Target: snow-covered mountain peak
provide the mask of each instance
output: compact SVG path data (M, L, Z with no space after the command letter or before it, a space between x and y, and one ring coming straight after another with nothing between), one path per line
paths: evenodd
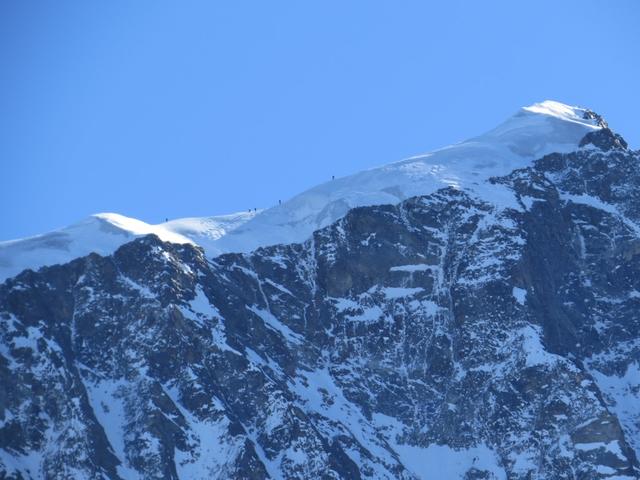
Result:
M528 166L536 159L553 152L569 152L578 149L586 135L606 128L603 118L589 110L552 101L545 101L521 109L498 126L479 136L426 154L363 171L318 185L277 206L261 211L243 212L224 216L180 219L154 225L113 213L99 214L67 228L30 238L0 243L0 281L25 269L65 262L93 251L107 255L121 245L140 235L155 234L162 240L177 243L192 243L202 246L210 257L226 252L247 252L262 246L305 241L315 230L333 223L355 207L382 204L396 204L412 196L425 195L447 186L463 189L494 203L505 204L511 197L485 181L491 177L505 175L516 169Z
M81 226L88 225L95 222L99 229L107 233L113 233L128 236L139 236L151 234L157 235L161 240L174 243L194 243L192 240L174 231L169 227L168 222L164 224L152 225L136 219L115 213L101 213L93 215L83 222L80 223Z
M480 136L462 143L473 143L503 146L519 157L535 159L553 152L569 151L575 149L585 135L602 127L603 122L599 116L587 109L568 105L559 102L547 100L530 106L521 108L517 113L493 129Z
M481 196L493 198L502 203L503 199L495 192L496 188L483 182L489 178L507 174L516 169L528 166L534 160L553 152L569 152L577 149L585 135L601 129L603 122L599 116L585 109L551 101L546 101L522 109L493 129L477 137L422 155L360 172L322 184L298 195L283 204L265 211L230 234L220 238L215 246L217 251L248 251L264 245L302 241L314 231L333 222L355 207L379 204L394 204L412 196L428 194L446 186L472 190Z
M211 247L211 243L218 239L252 218L261 211L247 211L228 215L179 219L157 224L149 224L140 220L115 213L101 213L92 215L82 221L60 229L40 235L12 241L0 242L0 281L17 274L27 268L36 269L40 267L66 262L93 252L105 255L113 253L117 248L139 236L154 234L164 241L181 244L189 243L201 246L206 249Z
M551 100L546 100L521 109L524 111L529 112L534 114L551 116L565 121L574 122L590 126L598 126L598 122L590 115L591 111L582 107L572 106L559 102Z

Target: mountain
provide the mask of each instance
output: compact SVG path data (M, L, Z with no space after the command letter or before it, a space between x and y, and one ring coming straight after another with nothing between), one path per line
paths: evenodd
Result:
M0 242L0 281L13 276L28 268L35 269L45 266L68 262L74 259L94 252L104 255L108 255L116 251L118 247L138 237L153 234L164 241L181 244L191 244L209 247L218 239L254 217L258 212L252 211L220 216L178 219L155 225L114 213L95 214L84 220L73 225L51 232L24 239Z
M106 255L137 236L154 233L163 240L178 243L192 243L203 247L209 256L232 252L249 252L263 246L304 241L315 231L338 220L354 207L383 204L395 204L413 196L428 194L448 185L473 191L499 202L494 186L487 192L483 181L493 176L504 175L515 169L530 165L533 160L552 152L566 152L576 149L584 135L602 129L602 118L587 113L586 109L564 105L558 102L546 101L523 109L494 129L476 138L424 155L361 172L320 185L300 194L281 205L263 211L232 214L227 216L181 219L157 225L149 225L141 221L114 214L98 214L70 227L31 238L0 243L0 281L13 276L25 269L60 263L94 252Z
M112 216L106 222L129 232L108 256L92 253L63 264L20 273L0 284L0 478L119 478L358 479L638 479L640 473L640 156L594 112L549 102L527 108L484 136L426 155L354 175L313 188L279 207L220 226L208 237L200 219L152 232L134 221ZM89 237L96 242L104 230L95 227ZM89 245L69 231L68 236L84 248ZM204 249L194 238L210 238Z

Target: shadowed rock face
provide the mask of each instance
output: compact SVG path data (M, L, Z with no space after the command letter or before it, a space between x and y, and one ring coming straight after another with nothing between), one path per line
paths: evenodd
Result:
M637 478L640 447L640 183L638 154L600 137L585 140L594 148L544 157L532 167L492 180L496 187L512 191L512 203L500 207L451 188L393 206L359 207L303 244L274 246L243 255L228 254L210 260L196 247L164 243L152 235L124 245L112 257L90 255L67 264L23 273L0 286L0 478L346 478L395 478L538 479Z

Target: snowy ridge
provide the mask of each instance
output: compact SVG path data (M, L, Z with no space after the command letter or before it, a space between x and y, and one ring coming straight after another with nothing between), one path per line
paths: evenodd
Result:
M499 203L504 200L494 186L488 186L484 181L490 177L504 175L515 169L530 165L532 161L552 152L562 153L576 150L585 135L602 127L588 110L552 101L546 101L522 109L497 127L478 137L423 155L364 171L319 185L296 196L283 204L263 211L239 213L225 216L180 219L157 225L152 225L116 214L99 214L66 228L35 237L0 243L0 281L12 276L25 269L65 262L91 252L110 254L121 245L138 236L154 233L167 242L200 244L211 257L226 252L247 252L263 246L304 241L313 232L338 220L354 207L384 204L396 204L412 196L429 194L445 186L468 190L480 198Z
M522 109L497 127L478 137L423 155L357 173L353 175L327 182L302 193L279 206L266 210L246 224L215 242L216 252L239 251L247 252L264 245L304 241L313 231L333 223L354 207L382 204L395 204L413 196L428 194L447 186L470 190L482 197L492 200L482 182L490 177L504 175L515 169L530 165L532 161L552 152L564 153L576 150L581 140L586 134L602 128L594 119L586 118L588 110L551 101L546 101Z
M70 226L48 233L18 240L0 242L0 281L13 276L28 268L36 269L45 266L66 262L93 252L103 255L109 255L122 245L137 237L154 234L164 241L181 244L195 244L206 248L213 242L252 218L259 212L243 212L222 216L178 219L155 225L114 213L105 213L97 214Z

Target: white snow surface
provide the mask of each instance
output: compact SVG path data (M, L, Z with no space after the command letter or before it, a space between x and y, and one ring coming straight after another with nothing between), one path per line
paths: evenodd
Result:
M518 303L518 304L523 305L525 304L527 295L527 291L521 288L517 287L513 287L512 294L515 299Z
M489 478L500 480L506 480L507 476L504 470L500 465L498 454L483 443L466 449L455 449L447 445L432 444L426 447L421 447L397 442L400 434L404 428L402 423L396 419L376 412L373 416L376 424L382 426L387 440L399 457L405 467L421 480L442 479L460 480L464 479L469 471L474 469L487 471L493 475Z
M89 253L110 254L123 244L138 236L154 233L167 242L200 244L210 257L227 252L247 252L263 246L304 241L316 230L335 222L354 207L383 204L396 204L412 196L429 194L445 186L468 190L487 201L504 204L504 192L484 181L493 176L505 175L515 169L528 166L532 161L552 152L569 152L577 149L580 141L586 134L600 128L594 120L584 119L585 109L551 101L546 101L522 109L497 127L478 137L416 157L363 171L318 185L277 206L262 211L238 213L224 216L180 219L154 225L113 213L95 215L75 225L34 237L0 243L0 281L17 274L24 269L66 262Z
M93 252L103 255L110 255L121 246L137 237L154 234L164 241L182 244L188 243L202 246L206 249L211 248L218 239L252 218L260 212L251 211L221 216L178 219L155 225L114 213L104 213L93 215L83 221L61 229L28 238L10 241L0 242L0 282L15 275L28 268L35 269L45 266L64 263Z

